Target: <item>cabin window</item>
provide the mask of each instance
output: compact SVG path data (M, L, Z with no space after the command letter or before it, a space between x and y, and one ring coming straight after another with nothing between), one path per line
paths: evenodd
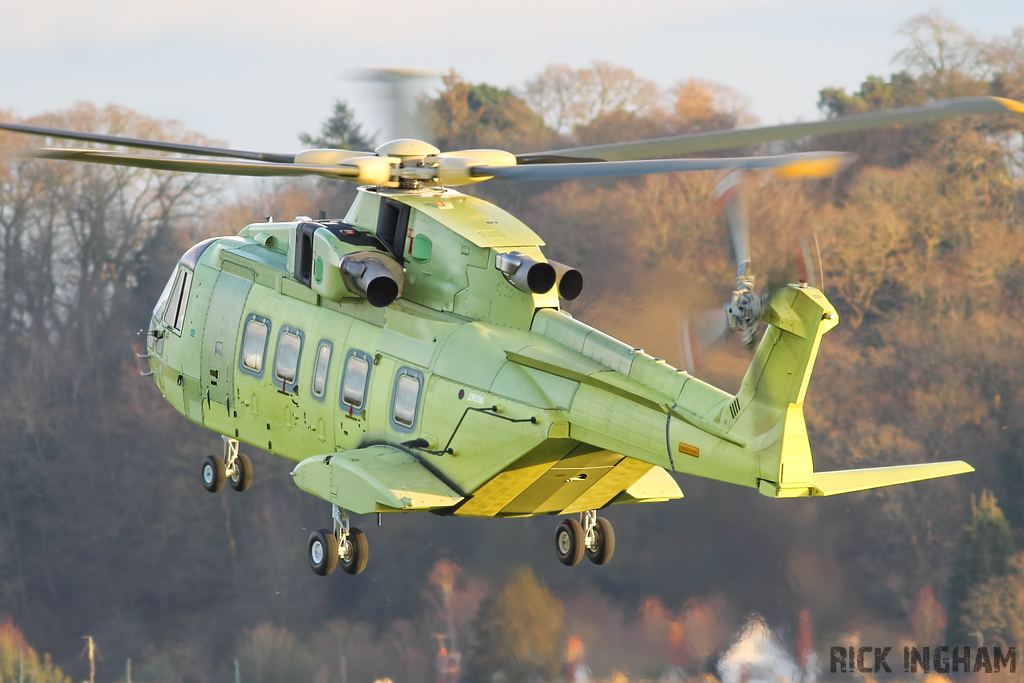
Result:
M179 272L166 304L166 308L163 314L164 323L175 330L180 330L183 323L189 295L193 272L182 267Z
M279 338L274 367L275 376L283 391L294 392L296 388L299 362L303 338L303 333L294 328L284 327L281 331Z
M268 334L268 327L263 323L254 320L249 322L246 329L246 337L243 349L244 359L244 364L251 369L257 372L261 372L265 351Z
M415 426L423 377L421 372L408 368L401 368L396 376L392 405L391 421L394 428L399 431L411 432Z
M341 405L351 414L357 414L361 412L364 406L366 392L368 384L370 365L369 357L363 352L353 349L346 360L342 388Z
M312 384L311 389L313 396L319 400L323 400L325 396L327 379L332 350L331 342L321 341L317 353L314 367Z
M270 330L270 321L255 314L248 314L244 328L242 346L239 361L239 367L244 372L258 377L262 377L266 351Z

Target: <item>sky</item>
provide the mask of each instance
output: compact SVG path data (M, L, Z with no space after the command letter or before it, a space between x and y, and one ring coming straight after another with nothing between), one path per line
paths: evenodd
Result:
M815 106L820 88L833 85L855 90L868 74L887 75L899 69L892 59L905 43L897 28L914 15L936 8L983 39L1006 34L1024 23L1024 3L1019 0L773 0L632 0L628 2L450 0L446 2L319 0L174 0L158 3L129 0L0 0L0 109L24 117L68 107L77 100L124 105L148 115L179 120L192 129L238 148L278 152L299 151L298 133L316 133L338 97L349 102L368 130L386 139L391 123L382 113L380 87L346 78L353 67L412 67L445 71L454 68L470 81L517 88L554 62L581 68L596 59L627 67L665 87L691 76L726 84L751 100L753 112L764 124L821 118Z

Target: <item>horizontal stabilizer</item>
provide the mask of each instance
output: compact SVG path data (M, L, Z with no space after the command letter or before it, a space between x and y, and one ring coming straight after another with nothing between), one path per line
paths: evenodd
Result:
M962 460L946 462L918 464L827 472L813 472L811 496L828 496L960 474L974 472L974 468Z

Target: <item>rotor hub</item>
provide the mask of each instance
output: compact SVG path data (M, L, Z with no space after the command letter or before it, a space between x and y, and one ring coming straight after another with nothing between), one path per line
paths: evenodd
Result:
M402 138L385 143L379 146L374 150L377 155L381 157L396 157L404 159L408 157L415 157L422 158L435 155L440 154L440 150L436 147L426 142L418 140L406 138Z
M752 345L755 341L759 321L766 304L765 297L756 293L754 289L754 283L752 279L737 280L737 285L730 302L725 305L725 310L729 327L735 331L740 332L745 345Z

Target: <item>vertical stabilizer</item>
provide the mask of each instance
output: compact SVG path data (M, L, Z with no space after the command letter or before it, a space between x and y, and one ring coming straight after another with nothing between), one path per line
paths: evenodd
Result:
M733 433L759 448L760 469L759 488L762 493L774 497L807 496L812 485L813 465L803 413L803 404L822 336L838 324L838 315L823 293L815 288L791 285L772 294L764 318L770 325L755 354L736 400L738 411Z
M745 376L741 390L733 402L736 418L732 433L741 438L756 452L759 462L759 490L763 495L779 498L833 495L972 472L974 468L962 461L934 463L815 473L803 412L804 401L822 335L838 324L838 315L823 294L817 289L791 285L772 296L764 318L770 325Z

